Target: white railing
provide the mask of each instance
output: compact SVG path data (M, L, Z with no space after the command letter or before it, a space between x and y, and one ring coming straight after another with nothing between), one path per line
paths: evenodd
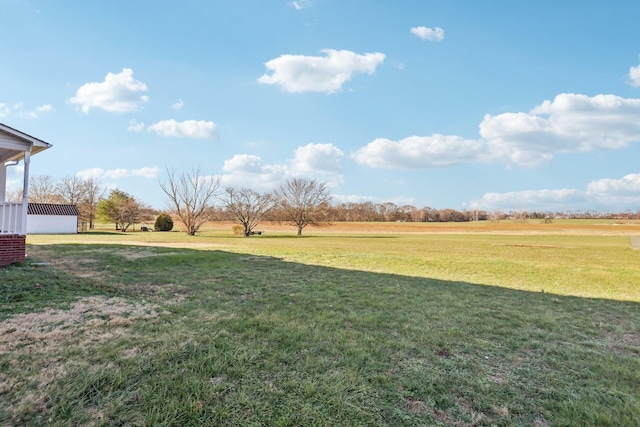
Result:
M21 235L25 234L26 224L23 224L23 207L22 203L0 203L0 234L16 234Z

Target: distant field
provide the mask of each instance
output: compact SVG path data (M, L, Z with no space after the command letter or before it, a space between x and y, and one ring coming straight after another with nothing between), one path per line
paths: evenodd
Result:
M640 408L640 252L631 245L640 235L640 222L555 220L551 223L346 223L318 229L310 228L298 239L292 226L269 223L260 224L265 234L248 238L233 236L230 223L209 223L197 237L181 232L114 232L108 224L85 234L27 236L28 262L0 270L0 425L319 426L637 426Z
M69 243L145 245L179 248L206 249L280 257L286 260L310 264L449 280L459 280L524 290L554 292L569 295L611 298L640 302L640 289L638 277L640 252L633 250L632 242L640 235L640 221L586 220L557 220L550 224L535 220L525 224L512 222L430 223L336 223L320 228L308 227L301 238L296 238L294 226L278 223L263 223L257 229L265 231L264 235L247 238L233 235L231 222L208 223L196 237L176 230L169 232L115 232L110 225L100 225L96 231L77 235L29 235L27 242L32 245Z
M309 227L305 230L305 234L326 233L420 233L474 233L478 232L493 233L543 233L620 235L640 235L640 220L565 220L561 219L546 223L542 220L531 220L525 223L519 223L508 220L497 222L485 221L452 223L448 222L437 222L431 223L417 222L336 222L324 227ZM283 232L296 230L291 225L269 222L265 222L257 228L262 230ZM205 229L214 230L230 230L233 224L228 222L208 223Z

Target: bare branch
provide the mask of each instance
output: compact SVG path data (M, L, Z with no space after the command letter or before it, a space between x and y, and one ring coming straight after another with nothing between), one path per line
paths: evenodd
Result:
M223 199L227 212L231 214L235 219L239 223L244 227L244 236L250 236L254 228L263 220L265 216L273 206L273 198L271 194L261 194L247 188L235 189L230 187L225 189L225 195Z
M323 221L325 210L321 209L331 202L331 196L325 184L311 179L295 178L287 181L274 191L274 195L280 214L284 220L297 227L297 235L301 236L304 228L308 225L320 225Z
M186 228L186 232L190 235L195 235L203 224L210 219L209 213L212 207L212 201L216 196L220 183L220 176L203 176L199 169L178 175L172 170L167 169L168 181L160 184L160 186L168 198L169 210L180 219Z

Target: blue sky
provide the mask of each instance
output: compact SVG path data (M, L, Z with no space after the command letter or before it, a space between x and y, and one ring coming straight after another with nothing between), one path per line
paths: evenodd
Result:
M0 0L0 122L53 144L52 148L32 158L31 174L60 178L73 175L98 177L105 187L120 189L159 209L166 204L158 183L166 178L167 168L183 173L198 168L203 175L220 175L223 186L247 187L267 192L291 177L310 177L327 183L336 202L389 202L442 209L639 211L640 207L640 2L634 1L480 1L286 0L80 1ZM8 183L18 189L21 176L19 168L9 168Z

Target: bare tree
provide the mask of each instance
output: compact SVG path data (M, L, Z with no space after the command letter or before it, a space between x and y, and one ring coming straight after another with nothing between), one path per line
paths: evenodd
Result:
M396 215L396 221L415 222L417 215L417 207L410 205L402 205L397 208Z
M84 180L77 176L66 176L56 183L55 190L61 202L68 204L78 205L83 200L85 191Z
M104 189L99 183L97 179L92 177L88 178L83 178L76 176L69 176L60 180L56 185L56 193L61 203L73 204L77 206L80 212L80 219L89 223L89 228L93 230L98 202L104 193Z
M199 169L177 176L174 171L167 169L168 178L168 182L160 183L161 188L168 197L169 209L171 213L177 216L186 228L186 232L190 235L195 235L203 224L210 219L210 215L212 211L212 202L216 195L220 184L220 178L217 176L202 176Z
M322 208L331 202L331 196L325 184L312 179L296 178L288 180L274 191L274 196L278 210L283 220L297 227L297 236L301 236L304 228L308 225L319 225L323 223L326 211Z
M98 204L103 195L105 190L100 183L97 178L92 177L84 179L84 198L80 204L79 209L81 213L81 217L89 222L89 228L93 230L97 211Z
M225 189L225 195L223 198L223 202L228 213L234 217L235 221L241 224L244 228L244 236L246 237L251 235L254 228L258 225L273 206L273 199L272 195L268 193L262 194L250 189L245 188L239 189L229 187Z
M15 189L13 190L8 190L5 196L6 201L9 202L21 202L22 200L23 190L21 189Z
M498 223L499 222L505 218L507 216L500 210L496 210L491 212L488 214L488 219L492 222Z
M512 209L509 214L509 215L515 223L528 223L529 219L529 214L526 210L516 209Z
M28 201L32 203L59 203L59 198L56 191L56 185L52 177L48 175L30 176L29 182Z

